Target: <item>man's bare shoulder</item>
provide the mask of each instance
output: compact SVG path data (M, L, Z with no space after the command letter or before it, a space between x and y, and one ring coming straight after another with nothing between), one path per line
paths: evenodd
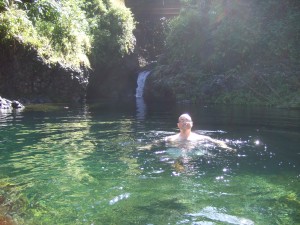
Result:
M198 141L205 140L210 140L211 138L207 136L198 134L196 133L191 133L190 137L189 135L189 140L193 140L197 141L200 140Z
M168 142L183 141L187 141L185 140L192 141L209 140L210 140L210 137L202 135L197 134L195 133L191 133L189 137L187 139L183 139L180 135L181 134L177 134L165 137L164 140Z
M168 136L164 138L165 141L170 142L178 141L180 139L179 134L175 134L175 135Z
M214 139L208 136L202 135L195 133L192 132L187 139L185 139L181 138L180 134L177 134L165 137L164 140L164 141L169 142L182 142L186 141L197 142L207 142L205 141L211 142L216 144L222 148L233 151L237 151L227 146L227 144L225 142L220 140Z

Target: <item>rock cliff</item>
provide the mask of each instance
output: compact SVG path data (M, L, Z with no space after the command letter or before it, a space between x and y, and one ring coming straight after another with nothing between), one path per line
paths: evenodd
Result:
M85 99L87 85L88 83L89 71L85 68L73 68L69 66L58 63L47 64L37 53L35 49L25 46L18 42L14 41L6 44L1 44L0 49L0 95L5 98L18 100L24 103L35 103L58 102L79 102Z

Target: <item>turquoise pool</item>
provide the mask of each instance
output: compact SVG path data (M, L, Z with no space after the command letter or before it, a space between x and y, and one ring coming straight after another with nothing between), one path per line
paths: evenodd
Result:
M116 106L104 104L75 107L56 106L49 109L42 108L15 113L2 113L0 121L0 221L11 220L18 224L72 224L115 225L143 224L147 225L174 224L212 225L227 224L285 225L300 224L300 113L296 110L260 108L179 105L173 106L145 106L141 109L132 104ZM190 145L177 145L167 144L160 140L165 136L176 133L177 117L184 112L189 112L194 120L194 131L225 141L237 152L227 152L209 143Z

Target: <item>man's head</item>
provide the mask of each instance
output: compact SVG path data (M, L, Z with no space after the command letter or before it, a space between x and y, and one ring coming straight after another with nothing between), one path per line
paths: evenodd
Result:
M186 130L191 129L193 125L192 118L191 119L190 115L186 114L182 114L179 118L178 120L178 124L177 124L179 129L182 130Z

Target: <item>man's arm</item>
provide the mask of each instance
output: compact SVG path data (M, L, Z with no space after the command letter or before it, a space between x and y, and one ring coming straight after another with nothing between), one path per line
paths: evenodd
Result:
M230 147L223 141L211 138L212 137L205 136L205 140L206 138L207 140L216 144L220 147L225 149L228 150L232 151L236 151L236 150Z

